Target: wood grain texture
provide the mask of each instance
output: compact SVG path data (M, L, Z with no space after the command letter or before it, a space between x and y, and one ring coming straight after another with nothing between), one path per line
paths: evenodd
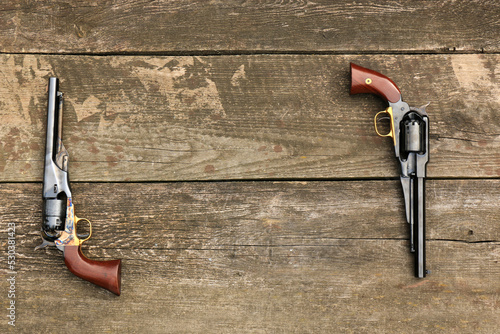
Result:
M215 52L294 51L311 52L324 51L347 52L373 51L378 52L451 52L455 51L498 52L500 48L498 33L500 26L499 16L500 6L497 1L478 0L438 1L389 1L365 0L350 2L325 0L311 1L238 1L234 0L218 1L179 0L175 1L92 1L84 3L64 0L45 2L15 1L3 1L0 10L0 51L11 53L118 53L159 52Z
M94 221L94 235L83 250L92 259L123 258L122 295L118 297L70 274L64 264L61 253L51 248L36 252L32 249L40 242L39 229L41 217L41 184L0 184L2 224L17 222L17 251L18 329L22 332L52 333L60 327L59 318L67 319L66 328L84 333L107 332L157 333L174 332L254 332L439 333L446 332L475 333L494 333L500 324L498 278L500 274L499 180L429 180L428 185L428 265L433 273L423 280L413 278L412 259L408 249L408 237L398 181L288 182L196 182L115 184L111 183L77 183L73 187L76 214ZM5 258L6 232L0 234L1 256ZM3 278L0 287L5 292L7 282ZM2 321L0 327L4 333L8 326ZM0 298L1 306L6 306L6 298Z
M363 178L398 177L399 170L390 141L378 137L373 128L373 116L386 106L380 98L368 95L349 96L349 62L352 61L385 74L397 83L406 102L418 106L431 102L428 111L431 122L429 176L444 178L498 178L500 174L500 87L498 79L500 68L500 55L412 55L347 56L289 55L178 57L1 55L0 70L6 84L0 86L1 115L0 134L0 181L42 181L46 114L46 88L49 75L59 76L65 97L63 138L70 155L70 177L72 181L149 181L246 179Z
M498 333L500 301L500 97L500 2L483 0L397 1L287 1L185 0L163 1L6 1L0 3L0 266L0 308L4 309L0 332L51 333L62 331L85 333ZM380 98L368 95L349 96L349 62L378 71L393 80L402 91L403 100L416 107L430 102L430 157L427 186L427 264L432 273L424 279L415 280L397 163L390 141L376 136L372 117L386 106ZM40 242L41 200L48 77L59 76L65 97L63 141L70 154L69 172L76 215L93 222L93 237L83 245L83 254L94 260L123 259L121 297L72 275L65 266L62 253L53 248L34 252ZM16 328L6 324L8 302L7 223L16 223Z

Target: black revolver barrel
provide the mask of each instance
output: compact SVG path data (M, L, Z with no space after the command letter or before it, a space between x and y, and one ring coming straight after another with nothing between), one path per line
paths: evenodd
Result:
M418 112L414 110L404 115L401 128L402 130L400 141L401 146L399 158L401 162L402 172L401 179L405 196L405 201L407 220L410 225L410 250L414 253L415 259L415 276L419 278L425 277L427 273L426 266L425 255L425 186L426 166L428 159L428 118L424 111L420 110Z
M421 177L416 177L411 180L412 186L412 212L410 225L412 230L411 234L413 239L411 240L412 250L415 254L415 276L419 278L425 277L427 273L426 268L425 257L425 179Z

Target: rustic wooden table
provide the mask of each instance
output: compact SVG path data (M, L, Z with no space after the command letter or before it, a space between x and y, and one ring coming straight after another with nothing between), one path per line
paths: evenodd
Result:
M498 333L500 325L500 3L493 1L254 1L88 1L21 2L10 0L0 4L0 156L1 332L52 333L63 331L101 333ZM427 191L427 261L431 274L423 280L414 278L397 163L390 141L376 136L371 119L386 104L375 96L349 96L349 61L386 74L399 85L405 101L417 107L428 102L431 125ZM41 199L48 77L59 76L65 97L63 140L70 155L69 173L77 215L92 220L94 237L87 242L83 252L92 259L122 259L122 295L118 297L70 274L60 252L54 249L33 250L40 243ZM15 224L16 263L14 276L7 265L8 225ZM15 327L8 324L10 301L15 301ZM15 297L9 297L10 277L15 276Z

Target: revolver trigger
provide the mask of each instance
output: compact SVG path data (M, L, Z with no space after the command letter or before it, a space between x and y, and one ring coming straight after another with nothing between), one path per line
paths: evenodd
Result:
M75 233L77 237L80 241L80 243L82 243L86 241L91 237L92 233L92 225L90 221L88 219L84 218L77 218L75 215L75 222L76 220L75 229ZM78 233L78 229L77 226L82 220L88 224L88 231L89 232L85 231L82 233Z
M391 137L393 140L394 145L396 146L396 138L394 132L394 120L393 111L392 107L389 107L385 110L381 111L376 114L374 118L374 122L375 130L378 136L383 137ZM390 125L390 129L388 133L384 134L380 133L377 125L377 121L381 119L389 119ZM382 115L382 117L379 117L379 115ZM388 115L384 115L382 114L386 114Z

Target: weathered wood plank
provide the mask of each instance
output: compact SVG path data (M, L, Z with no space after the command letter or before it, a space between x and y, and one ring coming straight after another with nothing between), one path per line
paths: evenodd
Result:
M160 231L170 231L190 234L168 240L168 247L184 249L193 246L193 242L203 243L208 235L224 227L225 234L213 237L222 238L212 243L235 244L231 237L235 235L244 236L247 240L260 239L264 231L275 233L273 242L285 245L294 243L297 237L303 243L321 238L399 239L408 237L401 188L398 180L378 181L249 182L127 183L76 183L72 185L76 216L89 218L95 225L93 238L116 248L126 240L126 245L146 249L154 247L159 240L147 238ZM457 240L464 242L482 242L500 239L500 230L495 222L500 214L498 199L500 195L500 180L430 180L426 183L427 225L427 238L433 239ZM3 221L18 221L26 228L24 232L33 236L32 242L38 241L42 207L40 184L0 184L1 195L5 202L0 210ZM128 236L129 230L138 233L138 240ZM30 204L30 209L24 213L26 203Z
M399 172L390 142L376 136L372 122L374 114L386 106L374 96L349 96L349 61L353 61L387 74L399 85L407 102L417 106L430 102L428 110L431 121L431 152L428 173L429 177L500 177L500 87L498 80L500 55L354 56L317 56L287 55L200 57L126 57L1 55L0 70L5 82L0 88L1 111L0 138L0 181L40 181L42 177L46 111L46 88L49 76L55 75L61 78L61 90L65 93L64 142L70 153L70 173L73 181L140 181L308 178L356 178L397 177Z
M498 244L465 244L449 242L429 242L430 260L442 270L420 281L410 276L399 264L407 260L404 255L407 246L400 241L347 240L321 247L281 246L253 251L249 248L226 251L186 250L178 254L164 251L161 257L156 250L148 259L132 257L138 250L124 250L123 254L128 257L123 266L123 294L118 298L71 275L64 266L61 259L49 259L45 254L40 262L31 257L23 258L20 262L21 269L17 276L18 294L18 318L16 327L23 333L51 333L58 330L60 317L67 319L65 328L85 333L126 331L135 333L196 332L241 333L258 332L301 333L305 332L326 333L338 332L357 333L437 333L456 331L463 333L494 333L500 325L498 314L498 277L500 273L498 262ZM7 328L4 321L0 327ZM6 290L2 279L2 290Z
M110 53L218 51L242 52L265 51L302 51L306 52L329 51L343 52L380 51L417 51L448 52L453 51L496 52L500 51L498 35L500 28L499 16L500 6L497 1L390 1L364 0L353 2L324 0L314 1L196 1L192 0L139 2L126 0L90 2L67 1L33 2L9 0L1 2L0 15L0 51L11 53Z
M500 274L499 231L499 180L429 180L428 185L427 210L428 218L428 265L432 272L425 280L412 278L412 258L408 250L407 234L398 181L290 182L156 183L147 184L79 183L73 186L77 215L93 219L95 235L84 250L90 258L123 258L123 294L119 298L71 275L64 266L60 252L50 249L36 252L32 249L39 243L40 199L41 186L37 184L0 184L2 229L0 236L1 257L6 258L6 222L17 222L17 329L26 333L50 333L61 327L58 319L66 319L67 329L85 332L115 332L127 328L127 332L273 332L296 333L308 332L435 333L446 331L493 333L500 326L498 278ZM7 283L3 278L0 287L6 292ZM7 298L1 298L1 307L6 306ZM7 273L2 265L1 276ZM2 330L8 326L2 321Z

